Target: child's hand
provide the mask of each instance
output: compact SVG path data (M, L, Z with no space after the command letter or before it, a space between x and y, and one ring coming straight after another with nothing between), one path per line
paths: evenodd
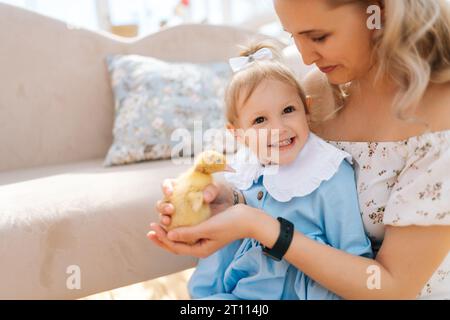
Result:
M233 196L232 189L229 185L221 183L216 183L210 185L206 187L203 193L205 203L209 203L213 215L214 215L232 206L233 204ZM174 206L170 203L164 200L159 200L156 205L155 209L159 213L160 219L160 224L164 227L170 225L171 221L171 217L175 212ZM172 194L175 181L176 180L168 179L163 182L162 188L165 198L168 198Z
M165 230L159 225L154 223L150 225L153 230L148 233L148 238L162 248L175 254L188 255L200 258L207 257L226 245L236 240L252 237L253 232L252 227L260 211L254 208L240 204L229 208L220 214L215 215L201 224L191 227L183 227L172 230L167 234ZM186 243L194 243L192 246Z

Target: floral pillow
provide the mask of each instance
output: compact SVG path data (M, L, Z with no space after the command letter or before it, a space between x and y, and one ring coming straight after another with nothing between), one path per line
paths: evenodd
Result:
M224 129L225 125L224 102L224 92L232 72L227 63L200 64L182 63L170 63L148 57L133 55L111 55L107 59L115 100L115 119L113 135L114 139L104 162L106 166L126 164L149 160L168 159L174 156L192 156L197 147L192 145L202 139L202 133L209 129Z

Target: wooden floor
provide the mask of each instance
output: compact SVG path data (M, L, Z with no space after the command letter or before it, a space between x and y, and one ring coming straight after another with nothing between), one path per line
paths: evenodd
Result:
M186 300L190 299L187 289L187 283L192 274L195 269L189 269L182 272L145 282L97 294L81 299L82 300Z

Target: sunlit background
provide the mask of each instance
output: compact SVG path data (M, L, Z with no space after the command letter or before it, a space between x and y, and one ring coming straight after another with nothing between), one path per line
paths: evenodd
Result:
M272 0L0 0L2 2L22 7L87 29L107 31L119 35L128 37L143 36L153 33L165 28L185 23L200 23L232 25L242 27L276 37L284 35L273 9Z

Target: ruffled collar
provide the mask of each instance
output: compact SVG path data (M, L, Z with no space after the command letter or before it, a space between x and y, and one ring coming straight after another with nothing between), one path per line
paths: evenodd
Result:
M245 147L241 147L230 161L230 166L237 172L233 173L225 173L225 178L231 183L241 190L247 190L263 176L263 185L269 194L278 201L283 202L290 201L292 198L305 196L311 193L317 189L323 181L329 180L338 170L343 160L353 163L351 155L329 144L314 134L310 133L307 141L297 157L293 162L288 165L262 165L258 160L255 154Z

